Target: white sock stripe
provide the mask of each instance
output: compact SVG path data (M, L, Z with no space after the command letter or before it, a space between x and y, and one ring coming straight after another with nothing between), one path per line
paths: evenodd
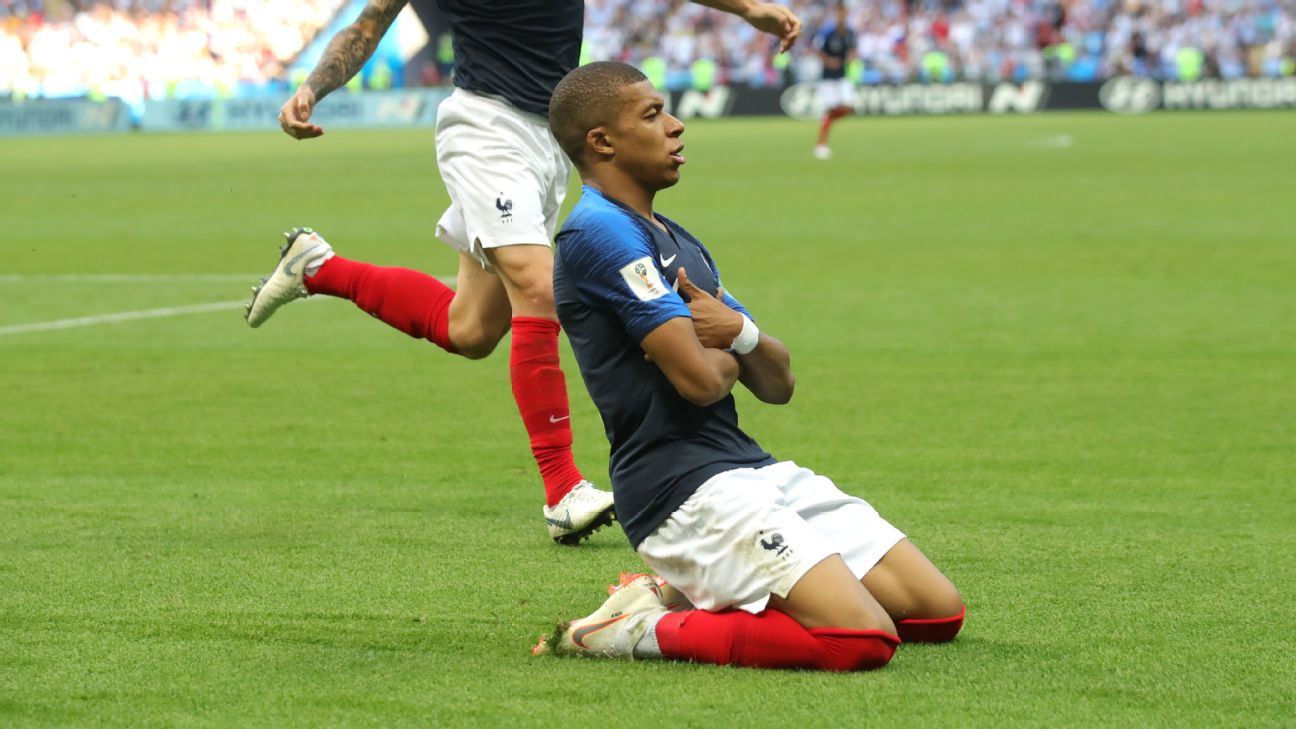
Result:
M0 327L0 336L25 333L57 330L136 320L162 318L190 314L229 310L241 308L246 304L246 300L236 300L184 306L121 312Z
M643 631L629 648L630 656L635 659L658 659L663 657L656 634L656 627L662 618L669 614L668 610L662 608L645 612L631 617L627 621L626 631L632 635Z

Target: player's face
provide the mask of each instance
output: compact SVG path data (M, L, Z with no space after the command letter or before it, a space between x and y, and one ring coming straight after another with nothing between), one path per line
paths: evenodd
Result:
M615 164L647 188L655 191L672 186L680 180L679 167L685 163L682 153L684 144L679 140L685 128L682 122L664 110L664 98L648 80L622 88L623 104L615 125L616 147Z

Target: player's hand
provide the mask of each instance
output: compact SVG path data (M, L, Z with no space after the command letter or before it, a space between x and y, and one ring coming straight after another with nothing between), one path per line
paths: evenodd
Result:
M309 123L316 100L315 93L304 84L297 91L282 107L279 117L280 125L284 132L298 140L318 137L324 134L324 129L317 125Z
M801 21L795 13L785 6L774 3L756 2L748 8L743 17L751 25L761 31L777 36L780 40L779 53L786 52L791 48L801 33L802 27Z
M685 269L679 268L677 276L679 287L679 293L687 299L693 322L695 334L703 347L721 349L729 347L742 330L743 322L742 315L725 304L723 300L723 289L718 289L717 295L713 296L695 285L688 277Z

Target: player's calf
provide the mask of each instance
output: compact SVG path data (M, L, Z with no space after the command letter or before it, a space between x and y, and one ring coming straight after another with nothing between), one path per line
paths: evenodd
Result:
M734 610L715 613L698 610L670 613L660 618L656 627L655 637L663 657L696 662L757 668L841 671L872 670L882 668L892 659L901 639L886 631L833 628L807 629L789 616L777 610L768 609L757 614Z
M807 629L787 614L771 609L755 614L739 610L715 612L692 610L670 612L657 580L648 575L635 575L618 587L603 605L591 615L560 625L553 638L542 637L533 650L534 655L550 654L629 659L653 658L758 668L846 671L869 670L883 667L891 660L901 639L885 631L836 628Z

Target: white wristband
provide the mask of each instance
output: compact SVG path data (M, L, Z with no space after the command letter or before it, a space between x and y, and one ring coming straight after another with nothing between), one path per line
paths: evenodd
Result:
M730 349L735 353L739 355L745 355L750 353L755 349L759 342L760 332L755 323L747 316L743 314L743 325L741 331L731 344Z

